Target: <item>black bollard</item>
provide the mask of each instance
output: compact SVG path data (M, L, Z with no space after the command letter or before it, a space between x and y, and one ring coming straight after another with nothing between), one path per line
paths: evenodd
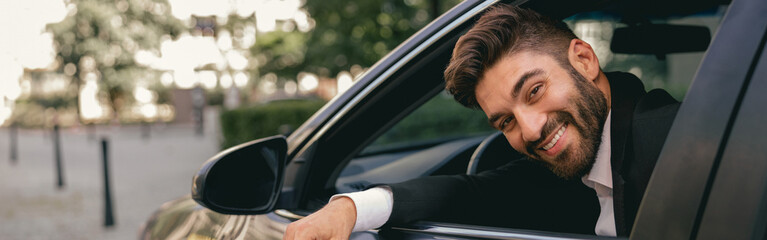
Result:
M54 152L56 169L57 181L57 187L59 188L63 188L64 186L62 163L61 150L61 144L60 139L59 126L58 125L54 125L53 133L54 141Z
M17 138L18 132L18 127L14 122L10 127L10 153L11 163L14 164L18 161L18 154L17 150L18 146L17 140L18 142L18 136Z
M105 219L104 226L109 227L114 226L115 222L114 221L113 207L111 197L109 176L108 157L108 141L106 138L102 138L101 142L102 148L104 180L104 185L105 215Z

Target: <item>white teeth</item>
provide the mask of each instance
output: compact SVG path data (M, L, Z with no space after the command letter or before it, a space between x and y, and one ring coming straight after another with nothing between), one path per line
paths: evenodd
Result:
M546 151L552 148L558 141L564 132L566 128L566 126L562 126L553 138L548 144L543 147L543 150L547 150Z

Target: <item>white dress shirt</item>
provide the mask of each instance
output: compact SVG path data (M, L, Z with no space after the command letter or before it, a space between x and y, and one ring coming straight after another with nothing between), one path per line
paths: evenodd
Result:
M613 200L613 196L611 158L611 148L610 125L611 113L609 113L606 122L605 120L604 129L601 138L601 143L599 146L595 161L590 172L582 177L582 182L587 186L595 190L600 204L601 210L595 229L596 234L602 236L617 236L615 224Z
M393 194L391 190L388 186L382 186L369 189L364 191L345 194L337 194L331 197L330 201L345 196L350 198L354 202L357 212L355 225L352 232L366 231L372 229L379 228L384 225L389 218L393 208Z
M600 204L601 210L595 229L596 234L602 236L617 236L616 232L613 202L612 181L610 157L611 156L610 129L611 113L608 113L604 126L600 144L598 150L594 164L589 173L582 177L582 182L587 186L595 190ZM330 201L342 197L348 197L354 202L357 212L356 222L353 231L355 232L378 228L384 225L389 218L393 208L393 194L388 186L373 188L359 192L343 194L338 194L331 197Z

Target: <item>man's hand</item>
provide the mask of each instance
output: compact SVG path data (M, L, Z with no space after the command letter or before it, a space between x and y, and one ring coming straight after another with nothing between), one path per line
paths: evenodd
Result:
M349 197L342 197L333 200L320 210L306 217L288 225L283 240L316 239L348 239L354 227L356 220L356 208L354 203Z

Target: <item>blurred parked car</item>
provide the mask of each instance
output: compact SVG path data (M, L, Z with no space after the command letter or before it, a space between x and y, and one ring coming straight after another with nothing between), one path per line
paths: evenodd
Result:
M165 204L147 222L141 233L142 239L281 239L286 225L321 208L332 194L361 190L370 184L398 182L422 176L478 172L503 163L489 161L515 154L498 134L487 128L483 114L461 108L443 93L442 73L456 42L483 10L501 1L521 6L576 24L575 31L585 39L591 37L601 61L608 61L604 71L621 70L635 72L648 86L658 81L673 83L679 79L653 79L654 71L682 79L684 99L669 133L638 213L630 239L763 239L767 225L767 114L764 106L767 101L767 61L762 60L767 34L767 0L721 0L626 0L622 1L566 0L493 1L466 0L414 35L368 70L351 88L327 104L287 138L273 137L245 143L222 152L208 161L194 179L192 195ZM597 236L591 236L449 222L422 221L404 226L398 226L352 234L351 239L593 239ZM714 35L699 34L699 28L678 26L696 19L713 24ZM677 26L674 31L632 29L651 23ZM595 33L614 32L613 42L601 42L605 37ZM678 64L691 66L689 73L676 74ZM600 53L599 49L611 46L612 52ZM705 49L705 55L685 53Z

